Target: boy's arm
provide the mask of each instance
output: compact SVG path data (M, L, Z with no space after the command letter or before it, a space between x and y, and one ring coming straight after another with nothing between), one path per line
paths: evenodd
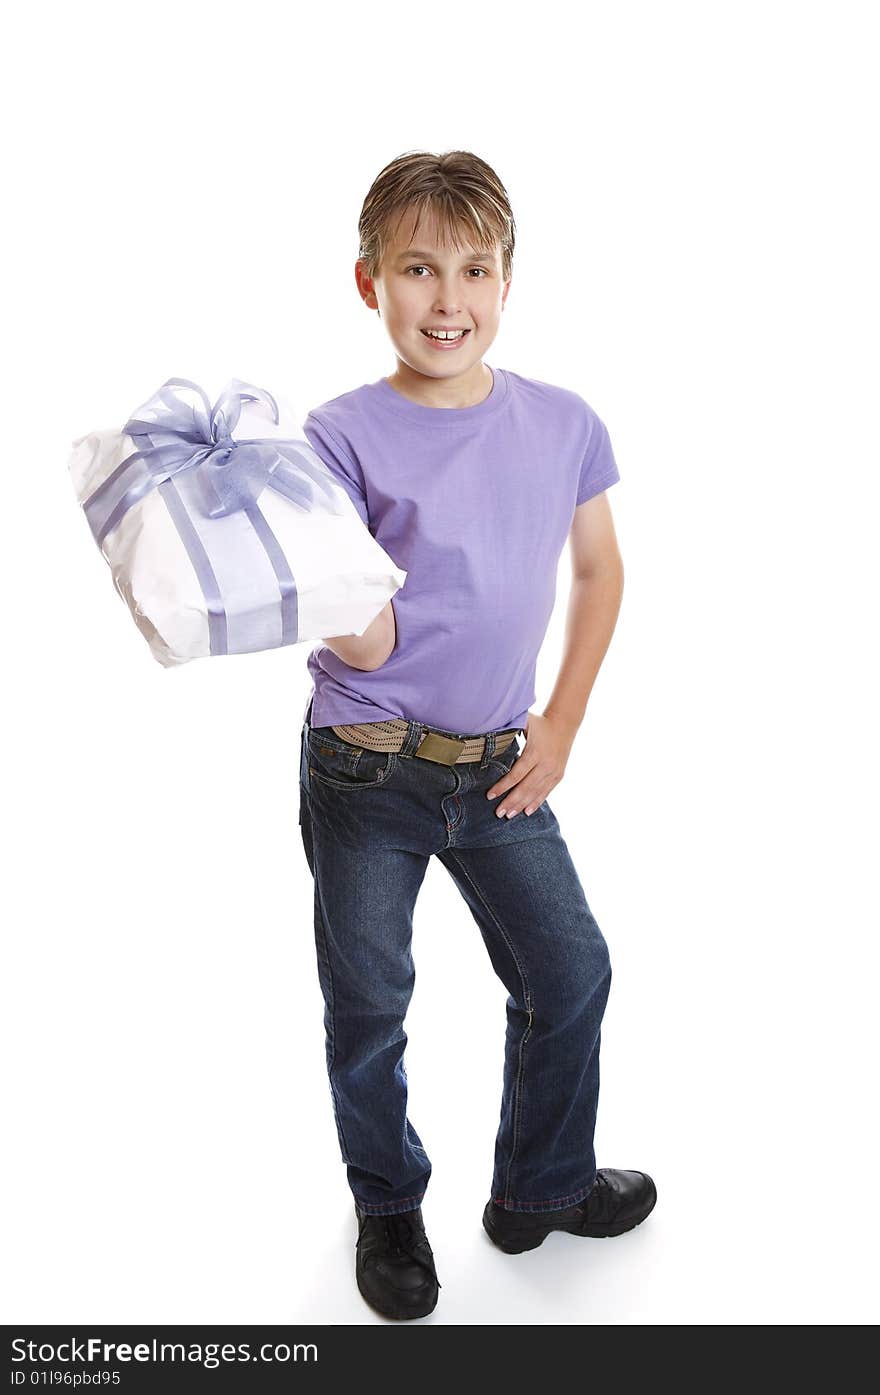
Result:
M352 634L326 638L322 641L348 666L365 671L372 671L382 666L393 651L396 641L396 627L392 601L390 600L360 636Z
M603 491L575 508L569 539L572 564L572 582L567 614L564 652L558 678L543 713L570 730L572 740L583 719L589 697L615 628L623 591L623 568L607 494Z
M511 818L524 811L527 817L534 812L563 777L571 749L599 669L615 627L623 590L623 568L605 490L576 506L569 536L573 577L567 614L564 652L559 674L544 713L529 713L525 747L507 773L486 791L490 800L502 795L495 810L496 816Z

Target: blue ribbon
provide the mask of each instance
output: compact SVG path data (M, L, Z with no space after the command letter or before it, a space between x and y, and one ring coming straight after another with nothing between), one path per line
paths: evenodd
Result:
M256 502L263 489L269 487L306 512L312 512L320 493L322 511L340 516L346 505L334 488L326 468L305 440L269 437L235 440L232 436L244 402L264 402L269 406L275 426L279 421L278 405L270 393L233 377L212 408L206 394L194 381L171 377L129 419L122 430L139 446L99 485L82 506L98 546L132 507L158 487L194 568L206 602L211 655L229 653L229 618L209 551L190 511L200 511L206 520L218 520L242 512L268 558L278 583L280 604L280 645L298 642L298 591L286 557ZM267 633L242 633L239 620L233 650L272 647ZM193 390L199 400L186 404L175 389ZM246 567L247 558L229 550L225 544L223 555Z
M193 471L205 517L225 517L254 503L267 485L307 512L313 509L317 490L324 495L324 511L340 515L344 508L327 477L326 467L310 455L311 449L303 440L262 438L234 440L231 435L240 417L242 401L268 403L276 426L279 420L278 406L270 393L233 377L213 407L203 389L189 379L171 378L128 419L123 429L139 446L102 483L82 506L98 546L134 505L165 481L184 471ZM195 391L199 400L195 405L181 401L174 391L177 386Z

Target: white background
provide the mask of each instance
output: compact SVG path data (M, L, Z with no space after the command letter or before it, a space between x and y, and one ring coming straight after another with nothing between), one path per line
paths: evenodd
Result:
M518 230L511 295L487 362L579 391L608 424L622 477L609 493L627 574L621 616L563 779L550 798L613 956L614 980L603 1036L598 1163L651 1171L661 1197L651 1220L630 1235L602 1243L555 1234L534 1254L504 1257L481 1230L499 1109L505 997L465 904L439 862L431 864L415 914L416 990L407 1023L411 1115L435 1166L423 1211L443 1287L431 1324L869 1323L876 1264L877 673L877 380L876 49L870 5L769 3L371 9L177 3L138 8L86 2L12 14L3 98L5 218L4 520L5 1090L3 1322L381 1323L354 1287L355 1220L331 1113L312 926L312 888L297 825L299 734L309 684L304 646L162 670L128 616L74 497L66 465L72 438L121 421L170 375L196 378L214 397L231 375L283 392L300 411L394 370L392 346L354 287L358 211L377 171L404 150L473 149L496 169L512 199ZM563 552L556 612L540 657L536 711L548 700L561 654L569 565Z

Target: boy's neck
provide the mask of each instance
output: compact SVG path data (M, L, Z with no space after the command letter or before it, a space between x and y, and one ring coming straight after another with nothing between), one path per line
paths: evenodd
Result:
M494 380L492 370L481 361L475 364L463 374L450 378L433 378L417 373L398 359L398 367L395 373L385 379L386 383L403 397L420 405L439 408L464 408L478 405L492 392Z

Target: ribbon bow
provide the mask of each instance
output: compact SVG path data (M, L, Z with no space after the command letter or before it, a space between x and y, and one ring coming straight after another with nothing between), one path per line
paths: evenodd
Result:
M244 402L262 402L269 407L274 425L279 423L278 405L270 393L233 377L212 407L206 393L194 382L181 378L169 378L129 419L122 430L140 447L120 464L82 506L98 545L130 509L158 486L185 471L193 471L204 516L217 519L251 507L267 485L305 511L312 511L320 491L326 513L341 514L344 508L325 467L302 439L264 437L237 440L232 437ZM199 398L195 405L181 400L178 389L190 389Z

